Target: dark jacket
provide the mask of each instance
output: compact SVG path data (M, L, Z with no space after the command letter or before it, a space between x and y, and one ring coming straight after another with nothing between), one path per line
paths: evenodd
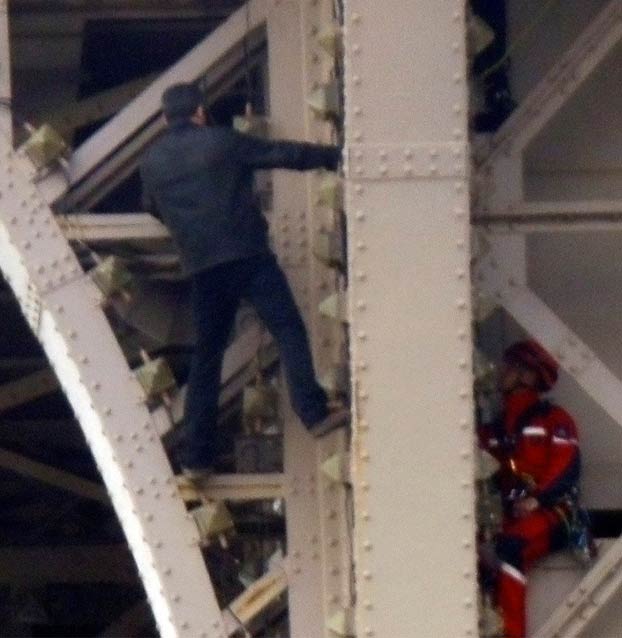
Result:
M161 218L169 229L179 249L185 273L192 274L226 262L248 257L269 251L267 235L267 224L257 205L253 190L253 173L255 169L282 168L300 170L319 168L336 169L341 151L336 147L284 141L267 141L239 133L227 128L199 126L187 121L172 124L144 155L141 166L144 203L148 211Z

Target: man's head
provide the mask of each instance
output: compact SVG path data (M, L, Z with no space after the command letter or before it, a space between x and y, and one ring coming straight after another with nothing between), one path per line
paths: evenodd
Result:
M541 392L546 392L552 388L557 381L559 365L555 359L535 340L526 340L515 343L506 350L503 356L503 367L501 371L499 384L502 392L508 394L520 389L529 388Z
M162 96L162 108L167 121L170 123L177 121L192 121L198 124L205 124L206 117L203 102L203 95L195 84L187 83L180 83L171 86L166 89Z

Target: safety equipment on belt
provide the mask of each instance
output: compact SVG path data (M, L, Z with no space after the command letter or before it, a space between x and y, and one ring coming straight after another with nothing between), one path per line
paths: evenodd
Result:
M558 362L535 340L526 340L515 343L506 350L503 356L503 360L508 364L521 365L537 373L539 377L538 387L538 391L545 392L551 389L557 381L559 368Z

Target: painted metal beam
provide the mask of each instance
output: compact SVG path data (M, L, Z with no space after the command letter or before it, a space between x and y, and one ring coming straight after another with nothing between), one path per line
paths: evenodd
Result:
M346 189L349 247L350 338L356 395L351 463L354 498L354 559L357 591L356 630L358 636L434 636L440 638L477 635L473 457L473 417L470 327L468 133L464 2L427 0L386 4L371 0L345 1L346 125L347 180Z
M279 499L285 497L284 475L276 473L271 474L224 474L211 476L201 488L183 476L177 477L177 484L182 498L186 501L194 501L206 499L216 501L220 500L243 501Z
M6 412L37 399L55 392L60 388L57 378L53 370L48 369L38 371L14 381L3 384L0 388L0 413Z
M164 89L174 82L193 81L204 75L208 70L217 66L222 70L222 61L245 37L265 23L267 11L266 0L250 0L247 4L229 17L226 22L209 35L205 40L163 74L115 117L77 149L72 158L70 166L70 184L75 184L81 180L102 161L122 145L148 122L160 115L161 96Z
M63 470L31 459L24 455L0 448L0 464L2 468L66 491L70 492L83 498L95 500L106 505L110 504L110 499L104 486Z
M48 123L63 136L70 139L76 129L111 116L117 112L127 103L134 98L149 84L155 80L154 75L139 78L73 103L53 112L41 114L40 118Z
M287 591L287 574L283 566L279 566L272 569L252 584L230 604L225 612L225 618L229 617L227 624L229 631L229 635L235 634L239 629L247 627L280 597Z
M585 29L568 50L510 116L492 139L489 152L480 160L481 164L478 170L478 178L482 186L476 210L477 216L524 213L537 214L539 206L533 208L525 207L523 192L523 151L534 138L571 98L583 83L622 39L622 7L618 0L610 0Z
M324 498L322 490L328 489L320 474L319 468L326 452L303 428L289 406L283 400L281 417L284 423L284 469L286 476L286 520L289 574L288 596L290 629L292 636L323 638L331 635L326 623L333 613L351 604L349 564L346 569L340 555L349 551L346 528L342 526L346 513L343 485L332 485ZM333 19L333 3L328 1L285 0L272 3L268 21L270 119L272 135L277 138L330 141L330 128L324 121L315 118L306 104L307 97L334 71L317 43L317 36ZM319 315L317 303L321 296L334 292L335 276L324 265L322 273L312 253L316 233L328 217L316 204L319 179L313 175L304 177L285 171L277 171L272 175L274 211L271 218L275 249L285 270L308 329L316 368L320 377L338 361L340 342L333 322ZM327 444L332 449L336 444L345 445L344 433L336 433Z
M605 411L622 427L622 383L574 331L570 330L540 298L528 288L526 278L526 237L513 234L489 234L486 238L490 249L477 263L477 279L481 289L506 309L527 332L542 343L557 358L561 365L594 400Z
M50 209L32 181L32 167L25 157L13 152L7 139L0 136L0 152L4 159L0 172L0 268L16 296L28 322L41 344L81 425L111 497L133 553L162 636L169 638L223 638L224 632L220 611L199 549L196 530L176 489L173 474L146 406L143 392L127 365L122 352L100 306L101 296L88 277L84 276Z
M11 77L11 62L10 51L9 28L8 0L0 0L0 100L5 101L10 101L12 96ZM10 110L5 106L0 105L0 130L12 140L12 116Z
M170 241L170 234L164 225L149 213L122 213L94 214L90 213L63 215L57 216L57 220L66 238L71 241L83 241L87 243L115 243L125 241Z
M536 631L534 638L574 638L591 635L583 633L611 599L622 589L622 539L618 539L589 571L579 584L556 610L551 615L544 625Z

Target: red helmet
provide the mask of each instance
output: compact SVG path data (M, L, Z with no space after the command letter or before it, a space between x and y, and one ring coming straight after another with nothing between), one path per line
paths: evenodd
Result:
M539 377L538 390L544 392L550 390L556 382L558 377L559 365L557 361L535 340L525 340L513 344L504 352L503 359L508 364L518 364L536 372Z

